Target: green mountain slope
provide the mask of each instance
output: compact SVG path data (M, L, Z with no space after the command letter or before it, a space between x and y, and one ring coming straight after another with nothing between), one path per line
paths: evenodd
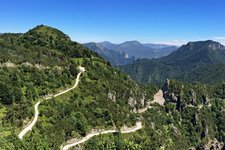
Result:
M144 128L139 131L128 135L116 134L105 135L96 137L84 144L82 148L90 150L99 148L100 147L121 147L121 149L130 149L134 150L139 149L146 149L150 150L161 149L187 150L191 149L195 150L202 149L224 149L225 134L225 114L224 110L225 106L225 82L215 85L208 86L201 84L187 84L173 80L167 82L162 89L164 98L165 98L164 106L156 105L143 114L143 118Z
M224 68L225 60L225 47L217 42L211 41L204 41L200 42L191 42L181 47L177 50L173 52L169 55L158 59L150 59L152 60L143 59L137 60L135 63L120 67L133 78L138 81L144 83L163 83L167 78L172 79L176 79L187 82L195 82L199 81L205 83L213 83L222 79L225 78L225 66Z
M130 126L135 124L137 117L131 112L145 106L147 102L152 100L155 89L150 87L138 85L126 75L115 69L96 54L79 44L70 40L68 36L56 29L41 25L23 34L2 34L0 37L0 120L0 141L1 149L59 149L60 145L70 139L83 136L94 128L98 128L102 129L107 128L120 127L125 124ZM22 140L18 140L18 134L32 119L34 115L34 104L45 96L70 88L74 85L76 76L78 72L77 66L81 65L86 68L86 72L82 74L78 87L71 91L58 97L43 101L39 107L40 114L37 122L34 126L32 130L27 133Z
M134 126L136 122L141 121L144 127L136 132L125 134L118 132L113 134L99 135L79 145L80 149L117 149L121 150L128 149L134 150L145 149L187 149L191 147L200 148L211 142L215 142L214 137L219 144L225 141L224 116L225 102L224 104L225 87L223 82L210 86L202 84L188 84L172 80L166 84L162 89L162 94L159 100L164 102L163 104L151 103L157 101L154 94L158 90L154 87L149 85L139 85L128 76L120 71L114 68L95 53L89 50L78 43L71 41L64 33L53 28L41 25L23 34L1 34L0 40L0 149L43 150L59 149L62 144L71 139L80 139L88 134L94 129L102 129L106 130L117 129L122 131L124 124L129 127ZM27 132L21 140L17 135L34 119L34 105L41 100L38 119L32 130ZM165 66L169 71L173 71L174 68L165 64L152 60L152 67L148 67L154 71L156 76L152 80L159 79ZM57 97L50 97L53 95L67 90L74 86L79 71L78 66L84 66L86 71L81 74L77 87ZM139 68L139 72L143 74L146 71ZM197 69L195 73L205 73L202 71ZM215 64L214 69L221 67ZM157 66L158 70L154 70L153 66ZM140 110L145 110L141 113L136 113ZM38 45L36 41L43 41ZM137 60L144 62L149 60ZM171 72L167 75L174 75ZM214 70L216 75L219 73Z
M225 63L225 46L221 45L220 43L208 40L209 41L190 42L186 45L184 45L181 47L176 51L175 51L166 57L161 58L157 61L164 64L182 67L195 67L203 65L210 64Z
M72 42L67 35L56 29L41 25L30 30L26 33L22 34L3 34L0 36L1 52L0 50L1 55L0 62L5 62L9 60L16 63L26 62L27 61L34 64L39 64L52 66L53 65L64 65L68 64L70 58L81 57L86 57L97 56L97 54L93 53L84 47L80 44L76 42Z

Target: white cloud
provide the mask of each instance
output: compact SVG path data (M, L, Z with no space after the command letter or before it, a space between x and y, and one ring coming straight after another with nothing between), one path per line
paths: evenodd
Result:
M225 36L219 36L217 37L212 38L215 40L225 40Z
M225 36L219 36L211 38L216 41L221 43L221 44L225 45Z

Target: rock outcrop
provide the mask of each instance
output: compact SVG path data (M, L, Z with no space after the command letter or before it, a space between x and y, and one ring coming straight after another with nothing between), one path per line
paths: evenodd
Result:
M192 89L191 88L189 95L190 93L190 102L192 105L196 105L196 92Z
M113 92L109 91L108 95L108 99L113 100L111 101L116 102L116 92L112 91Z
M137 104L137 100L132 97L129 97L128 102L128 106L129 104L132 108L133 107Z
M225 146L223 142L219 142L216 138L212 140L208 140L210 141L206 144L202 146L198 146L197 148L192 147L188 149L191 150L224 150L225 148Z

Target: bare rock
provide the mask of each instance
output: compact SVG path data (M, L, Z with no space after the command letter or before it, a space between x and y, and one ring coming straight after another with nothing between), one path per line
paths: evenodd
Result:
M137 103L137 102L134 98L130 97L129 96L128 103L131 107L134 107Z
M116 93L114 92L109 91L108 95L108 99L113 100L111 101L116 102Z
M143 94L143 96L140 100L141 106L144 107L145 105L145 96Z
M216 138L212 140L211 140L206 144L203 146L201 150L222 150L224 146L224 143L223 142L219 142Z
M174 93L171 93L171 100L175 102L177 102L178 98Z
M192 105L196 105L196 92L192 89L191 88L190 95L190 101Z

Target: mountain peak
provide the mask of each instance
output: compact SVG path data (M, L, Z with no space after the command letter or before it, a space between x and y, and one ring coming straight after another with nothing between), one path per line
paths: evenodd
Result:
M187 43L186 47L187 46L204 46L209 48L218 49L224 48L224 46L218 42L211 40L207 40L205 41L201 41L191 42Z
M71 40L69 36L65 34L61 31L57 29L47 26L43 25L39 25L25 33L21 36L21 40L24 41L26 41L33 45L45 46L53 48L54 47L60 46L60 42L61 44L64 43L71 42Z
M162 59L160 59L161 61L167 64L171 64L175 66L190 66L190 67L203 65L210 64L216 64L220 63L224 64L225 62L225 46L224 46L218 42L212 41L213 40L209 40L205 41L189 42L188 44L184 45L169 55Z
M108 49L114 49L116 46L117 45L108 41L104 41L102 42L97 43L102 46L107 48Z
M139 41L134 40L132 41L127 41L121 44L127 44L138 45L136 46L142 45Z
M179 51L180 51L180 52L185 50L185 51L189 50L190 51L195 51L200 49L205 51L207 50L211 51L209 50L225 50L225 46L221 44L218 42L210 40L205 40L207 41L202 41L190 42L185 45L181 46L181 48L177 50Z
M114 44L108 41L102 41L104 42L99 42L99 44Z
M123 49L127 49L128 47L132 47L136 49L137 50L143 47L144 47L141 43L135 40L133 41L127 41L118 45L117 48L118 46L120 51Z
M69 41L71 40L69 36L65 34L61 31L55 28L49 26L43 25L39 25L35 27L24 34L24 36L29 35L35 35L42 38L60 39L67 40L65 41Z

